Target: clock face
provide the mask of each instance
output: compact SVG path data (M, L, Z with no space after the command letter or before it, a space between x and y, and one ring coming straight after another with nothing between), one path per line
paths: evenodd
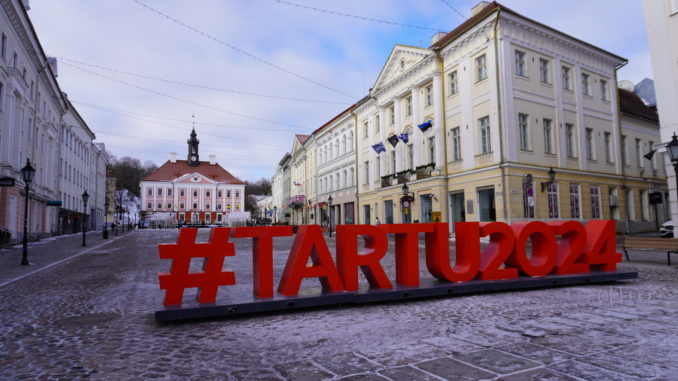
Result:
M191 160L194 161L196 161L196 157L194 154L192 157L191 155Z

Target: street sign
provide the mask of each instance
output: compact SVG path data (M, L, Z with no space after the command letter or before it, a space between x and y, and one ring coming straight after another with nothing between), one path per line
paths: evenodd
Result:
M0 186L15 186L15 179L10 177L4 177L0 178Z
M46 206L56 206L61 207L62 205L62 201L55 200L51 200L46 202Z
M661 192L651 192L650 194L650 198L649 203L652 204L659 204L663 203L662 198L662 196Z

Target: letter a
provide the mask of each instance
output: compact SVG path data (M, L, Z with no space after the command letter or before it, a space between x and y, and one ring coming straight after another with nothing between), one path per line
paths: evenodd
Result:
M344 290L343 284L341 280L321 231L320 226L316 225L309 225L299 227L289 256L278 287L278 292L286 296L293 296L297 295L303 278L310 278L319 277L324 292L338 292ZM314 266L307 267L309 257L311 258Z

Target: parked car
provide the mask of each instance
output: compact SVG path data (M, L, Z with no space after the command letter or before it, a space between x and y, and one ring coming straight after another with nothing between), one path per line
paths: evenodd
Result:
M145 229L149 227L149 222L145 220L141 220L138 225L139 229Z
M661 225L660 230L660 236L664 238L673 238L674 236L673 230L674 226L673 225L672 220L668 220Z

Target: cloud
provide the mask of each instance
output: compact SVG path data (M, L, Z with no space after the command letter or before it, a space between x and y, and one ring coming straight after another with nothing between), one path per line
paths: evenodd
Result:
M128 0L101 0L94 2L74 0L32 2L29 12L47 54L143 74L216 87L291 97L346 102L342 104L305 103L236 95L101 72L112 77L193 102L298 127L291 127L243 117L157 95L60 65L59 83L71 99L139 113L167 116L184 122L140 117L132 118L83 106L77 106L87 123L117 156L129 155L162 164L173 151L183 157L194 113L203 158L215 153L220 163L230 171L246 179L271 176L279 159L290 149L294 133L307 133L318 127L364 95L373 84L393 45L397 43L428 47L433 31L387 25L282 5L272 0L232 1L205 0L199 2L147 0L143 2L250 53L326 85L355 96L350 98L309 83L244 55L174 23ZM534 19L633 60L621 73L635 81L650 75L643 19L638 2L605 0L560 2L535 0L505 0L503 4ZM442 1L371 0L319 1L293 0L300 3L351 14L450 31L464 20ZM467 16L477 1L446 1ZM213 123L241 128L215 126L203 123Z

